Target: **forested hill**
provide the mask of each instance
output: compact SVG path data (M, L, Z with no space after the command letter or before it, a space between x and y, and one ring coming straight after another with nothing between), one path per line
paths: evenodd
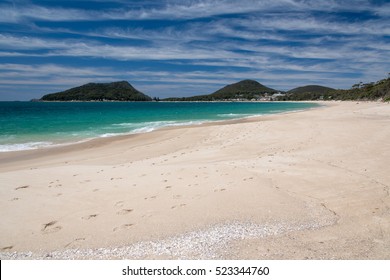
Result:
M187 97L179 97L163 99L166 101L215 101L256 100L275 100L282 101L321 100L377 100L390 101L390 77L371 83L360 83L353 85L351 89L346 90L336 89L315 85L311 85L295 88L284 93L265 86L253 80L245 80L232 84L226 86L210 94ZM44 95L39 101L151 101L151 98L136 89L126 81L106 83L91 83L87 84L60 92Z
M361 83L353 85L351 89L345 90L336 90L327 94L324 98L339 100L381 100L389 102L390 100L390 76L389 78L380 80L376 82L368 83L365 84Z
M60 92L45 95L40 99L43 101L151 101L152 99L148 96L137 90L131 85L126 81L119 81L121 82L103 83L90 83L77 87L73 88Z
M242 81L232 84L226 86L218 90L211 94L203 95L199 95L190 97L176 98L169 98L164 100L171 101L210 101L233 100L245 100L258 99L267 94L271 94L277 92L276 90L267 87L256 81L252 80L242 80Z
M288 91L285 96L278 97L278 100L283 101L293 100L297 101L304 100L363 100L372 101L377 100L390 101L390 77L380 80L376 82L366 83L359 83L354 85L349 89L345 90L339 89L334 89L323 87L322 88L317 87L313 89L311 86L298 88Z
M317 85L309 85L305 86L299 87L289 90L287 93L288 97L294 100L309 100L314 98L315 99L325 94L330 91L334 91L335 89L328 87L321 86Z

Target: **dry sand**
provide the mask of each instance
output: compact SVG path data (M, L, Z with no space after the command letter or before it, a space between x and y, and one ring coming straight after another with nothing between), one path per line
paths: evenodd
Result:
M332 102L321 108L300 112L260 117L246 120L187 127L171 128L138 135L96 140L64 147L0 154L0 259L45 258L78 259L283 259L390 259L390 105L383 103Z

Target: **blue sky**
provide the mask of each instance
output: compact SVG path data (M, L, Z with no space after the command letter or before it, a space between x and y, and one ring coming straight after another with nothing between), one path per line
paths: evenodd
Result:
M352 1L320 0L315 1L295 0L249 1L214 0L110 1L93 0L89 1L66 1L0 0L0 100L27 100L40 97L44 94L59 91L90 82L105 82L126 80L141 91L153 97L187 96L210 93L227 84L246 79L254 79L267 86L280 90L285 90L308 84L316 84L338 88L349 88L356 82L370 82L385 78L390 70L390 0L379 1L361 0Z

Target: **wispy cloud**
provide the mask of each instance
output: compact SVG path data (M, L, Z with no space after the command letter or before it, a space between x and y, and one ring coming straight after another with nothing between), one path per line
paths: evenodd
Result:
M123 3L123 7L100 10L93 10L93 3L89 10L73 8L61 8L60 4L55 7L47 7L38 5L23 3L23 5L18 5L4 4L0 5L0 21L5 22L19 22L25 20L67 21L106 20L129 20L172 19L192 19L210 17L220 15L252 13L257 12L302 11L325 11L329 12L338 11L368 11L385 16L389 15L389 5L385 3L378 6L373 6L371 1L365 0L347 1L323 0L316 1L288 0L260 1L242 0L238 5L237 1L229 0L201 0L197 1L189 0L180 0L175 1L167 1L151 2L155 5L146 5L142 6L126 1L110 1L115 2Z
M52 7L46 7L30 4L17 6L8 4L4 4L0 6L0 21L5 22L19 22L25 20L69 21L78 20L78 21L93 20L126 20L173 19L188 19L201 18L219 15L237 13L243 13L273 9L287 5L293 7L297 5L294 1L283 0L273 1L269 4L264 1L241 1L239 6L236 1L218 0L220 1L175 1L161 2L157 5L145 7L135 7L132 5L125 5L121 8L105 10L86 10Z

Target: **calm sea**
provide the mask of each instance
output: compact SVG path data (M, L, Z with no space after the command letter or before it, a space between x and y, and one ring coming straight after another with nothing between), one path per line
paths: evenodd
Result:
M311 103L263 102L52 102L0 102L0 152L23 150L67 143L71 143L99 137L107 137L124 134L149 132L158 128L166 126L175 126L248 117L252 116L278 113L311 108L319 105Z

